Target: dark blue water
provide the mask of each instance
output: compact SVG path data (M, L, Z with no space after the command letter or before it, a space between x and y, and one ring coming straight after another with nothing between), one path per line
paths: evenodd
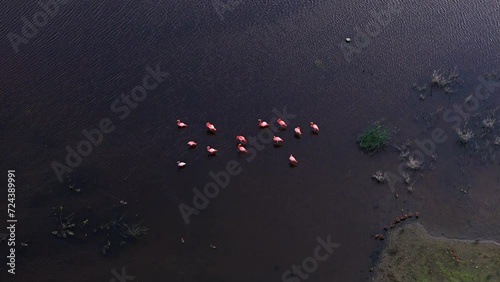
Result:
M383 243L371 238L404 209L422 213L420 220L432 233L458 238L499 239L499 160L483 164L474 149L457 146L452 127L439 117L435 125L454 137L437 148L438 159L434 167L415 174L415 191L409 195L401 185L398 199L387 185L376 185L369 176L377 170L397 171L398 153L391 148L371 156L359 152L355 138L365 125L380 119L398 130L393 142L429 138L422 117L442 106L445 110L462 103L478 84L477 76L500 68L500 6L497 1L399 1L388 23L364 45L356 35L356 28L364 29L377 12L388 9L386 2L342 1L234 1L221 12L218 2L192 2L153 0L131 1L69 1L16 52L7 38L9 32L21 34L23 16L30 19L41 9L36 3L2 3L0 88L3 170L17 169L17 242L28 242L28 248L19 253L16 277L6 276L5 263L0 268L3 281L110 281L123 267L139 281L280 281L284 272L313 254L319 236L341 245L309 275L308 281L366 281ZM69 176L83 191L76 193L58 181L51 164L65 162L66 146L75 148L84 137L81 130L97 128L103 118L109 118L115 127ZM258 136L257 118L270 121L285 108L293 115L287 130L278 134L286 140L280 149L266 143L251 162L248 156L237 155L235 135ZM242 172L230 178L230 183L187 225L177 207L182 203L192 205L193 188L201 189L213 180L208 173L224 171L229 161L237 161ZM104 258L100 253L107 236L92 229L121 214L150 228L149 234L134 243L113 246L111 254ZM124 120L111 107L114 101L143 82L147 66L158 67L169 75L135 107ZM421 102L411 85L429 82L433 70L449 71L456 67L461 80L451 97L438 90ZM80 220L89 219L89 226L75 232L88 235L87 239L62 240L49 233L58 225L53 208L61 205ZM483 116L500 103L499 89L475 112ZM366 46L351 54L349 63L340 45L346 37L351 37L353 46ZM215 135L206 134L204 122L211 121L219 128ZM321 127L320 135L311 135L307 126L313 120ZM218 156L208 157L204 149L207 144L219 149ZM299 125L304 129L302 139L293 138L292 128ZM290 169L287 158L293 152L300 165ZM174 123L180 118L190 126L180 131ZM189 163L185 170L176 169L177 159ZM187 150L186 141L197 140L198 148ZM470 186L468 195L459 191ZM2 242L2 255L8 250Z

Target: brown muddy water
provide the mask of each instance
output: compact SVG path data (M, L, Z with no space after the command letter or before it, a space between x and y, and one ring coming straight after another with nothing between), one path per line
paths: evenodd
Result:
M117 277L124 267L128 281L283 281L283 273L313 256L320 237L340 245L307 276L307 281L369 281L383 243L371 237L404 211L420 211L420 221L431 234L462 239L500 239L500 171L500 151L490 142L500 131L498 123L491 132L484 132L480 122L500 104L499 86L470 113L468 125L476 134L467 146L460 145L453 127L460 115L453 112L443 119L443 114L466 101L480 83L479 77L500 69L500 6L498 1L397 1L389 3L382 1L234 1L221 8L220 2L150 1L86 1L60 3L58 12L15 52L7 37L8 33L22 34L23 17L30 19L41 9L35 2L2 2L0 78L2 171L16 169L16 244L27 243L27 248L17 247L16 275L8 275L6 263L0 264L1 281L120 281ZM399 152L391 146L371 156L360 151L356 144L358 132L378 119L395 129L392 143L399 144L410 138L412 150L419 149L415 142L430 138L435 127L443 130L449 138L435 147L436 161L426 155L423 169L413 173L414 189L411 194L399 183L393 192L388 184L376 184L370 177L377 170L398 173ZM271 120L282 109L295 116L289 119L290 127L300 125L304 133L301 139L292 138L292 127L278 134L286 140L281 149L266 143L251 162L237 154L234 135L257 136L257 118ZM85 138L81 130L97 128L103 118L109 118L115 127L61 184L51 166L54 161L65 163L66 146L74 147ZM192 205L193 188L201 189L212 180L210 173L224 171L231 160L237 161L242 172L230 178L230 183L186 224L179 211L179 204ZM147 65L170 74L122 119L110 108L114 101L143 83ZM121 244L115 233L100 230L101 225L123 216L130 223L140 223L149 229L147 236ZM449 72L455 69L460 74L449 95L434 87L421 92L411 86L429 84L434 69ZM59 226L58 206L67 214L75 212L75 237L63 240L50 233ZM390 11L390 20L363 43L356 29L364 30L380 11ZM348 44L358 48L349 55L340 46L347 36L353 40ZM215 135L207 134L203 125L208 119L219 128ZM318 136L308 133L308 122L315 121L322 129ZM206 144L220 149L216 157L206 157ZM287 157L291 152L300 162L296 168L289 168ZM175 120L179 118L190 125L185 130L176 129ZM185 143L191 139L198 141L198 147L189 151ZM109 240L112 246L106 257L100 251ZM177 159L189 163L185 169L177 170ZM7 194L2 192L0 203L7 208ZM6 262L7 245L4 240L0 246ZM287 281L301 281L306 278L289 277ZM489 81L498 81L498 76L488 75ZM2 211L0 220L5 223L7 214ZM68 189L74 184L81 192Z

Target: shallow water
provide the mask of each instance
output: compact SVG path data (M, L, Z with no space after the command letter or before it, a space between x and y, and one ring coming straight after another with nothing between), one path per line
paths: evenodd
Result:
M283 272L312 255L318 237L330 236L340 247L310 275L308 281L365 281L371 277L369 270L383 244L370 238L403 210L420 211L421 221L432 234L443 234L450 237L500 240L499 213L499 152L493 164L481 164L479 156L465 157L474 150L458 146L451 125L438 117L435 127L442 128L451 138L435 150L438 155L434 170L427 165L415 182L415 191L410 195L399 185L397 200L388 185L376 185L369 176L377 170L397 171L398 153L391 147L374 155L360 154L355 138L365 125L380 119L399 130L393 141L401 144L406 138L421 140L430 136L422 117L442 106L445 110L462 103L478 84L477 76L499 69L500 7L497 1L403 1L387 25L347 62L339 46L346 36L357 42L355 27L363 29L373 18L370 12L386 9L386 3L311 1L243 1L224 13L222 22L211 3L150 0L146 1L72 2L61 7L59 13L15 54L8 41L3 39L0 78L3 121L0 126L6 159L2 167L18 171L18 241L29 241L29 248L19 257L16 281L107 281L113 278L111 270L124 268L139 281L154 281L166 277L173 281L279 281ZM50 234L56 225L52 207L59 205L82 214L91 207L94 222L102 222L122 213L150 228L149 234L135 244L115 248L109 258L100 256L101 236L92 237L85 244L76 240L58 240ZM266 144L251 163L236 153L235 134L258 135L257 118L274 118L273 109L284 109L296 116L288 124L302 126L305 135L300 139L292 138L291 128L279 134L286 140L282 149ZM78 195L59 182L51 167L52 161L64 162L66 145L74 147L84 138L80 131L93 128L108 116L116 127L71 175L83 191ZM209 173L222 171L230 160L238 160L242 170L199 215L192 216L190 225L184 223L177 205L191 202L195 186L200 189L211 180ZM157 66L171 74L121 121L110 108L111 102L141 83L147 66ZM411 85L429 82L433 70L449 71L456 67L462 80L451 97L438 90L421 102ZM40 8L34 4L4 3L2 33L20 32L21 16L31 17ZM481 112L500 104L498 87ZM317 121L322 131L317 137L308 134L308 122ZM216 136L208 135L203 126L208 119L219 127ZM220 149L218 156L208 158L203 148L208 144ZM292 169L286 165L289 152L300 160L299 166ZM188 150L184 144L192 138L200 143L196 149ZM178 117L190 125L179 131L174 124ZM179 159L189 163L181 172L174 166ZM468 195L459 191L471 184ZM120 198L129 203L121 207Z

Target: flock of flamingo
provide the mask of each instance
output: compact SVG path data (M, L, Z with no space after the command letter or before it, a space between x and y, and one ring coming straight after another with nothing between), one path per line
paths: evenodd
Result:
M241 135L237 135L236 138L239 142L237 145L237 149L242 153L247 153L247 149L245 147L247 141L245 137ZM216 128L211 122L206 122L206 127L209 132L214 133L218 130ZM313 122L310 122L310 126L312 130L312 132L317 134L319 133L319 129L318 125ZM287 124L282 119L278 118L277 121L278 124L281 129L287 129ZM258 124L260 128L266 128L270 126L268 122L258 119ZM298 164L297 159L290 153L289 158L290 165L294 166ZM279 146L283 144L283 139L277 136L273 136L273 141L277 143L274 143ZM212 147L208 146L206 148L207 152L211 155L215 155L218 150ZM186 128L187 124L178 119L177 122L177 128ZM294 127L295 136L300 137L302 134L300 127ZM197 147L197 142L191 140L187 142L188 146L191 148ZM187 162L177 161L177 165L181 168L186 166Z

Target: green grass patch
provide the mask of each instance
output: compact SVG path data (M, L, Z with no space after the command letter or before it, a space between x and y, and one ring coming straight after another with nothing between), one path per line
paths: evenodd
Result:
M362 133L358 135L357 143L361 149L368 152L372 154L385 146L391 137L391 130L387 127L383 125L376 121L375 123L363 129Z

